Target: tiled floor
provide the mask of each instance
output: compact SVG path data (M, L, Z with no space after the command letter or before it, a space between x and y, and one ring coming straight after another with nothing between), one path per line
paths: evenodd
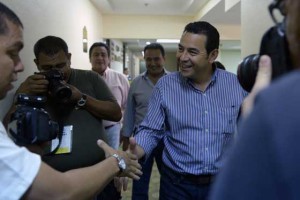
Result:
M153 164L151 179L149 189L149 200L158 200L159 198L159 194L160 176L155 162L154 166ZM131 193L132 185L132 181L131 181L126 192L122 192L122 200L131 200Z

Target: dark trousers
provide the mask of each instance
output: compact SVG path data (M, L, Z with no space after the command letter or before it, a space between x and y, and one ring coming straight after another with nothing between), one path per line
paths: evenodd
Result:
M185 179L184 177L165 166L162 166L162 170L160 184L160 194L159 199L162 200L207 200L211 184L204 184L194 183Z
M143 174L138 181L133 181L132 198L132 200L148 200L148 195L150 179L151 177L152 167L155 159L159 172L161 172L162 158L162 152L164 147L163 142L163 140L161 140L156 148L155 148L150 156L145 163L140 163L142 166L142 170Z
M117 191L116 187L114 185L114 180L112 180L103 190L100 194L99 193L96 199L99 200L120 200L121 198L121 193Z

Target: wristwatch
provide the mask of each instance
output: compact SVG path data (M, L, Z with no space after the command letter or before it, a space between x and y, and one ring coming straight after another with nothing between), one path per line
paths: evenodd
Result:
M78 100L77 105L78 108L83 108L81 107L85 106L87 97L85 94L82 94L82 97Z
M124 159L117 154L113 154L112 157L115 157L117 159L119 168L121 173L122 172L127 169L125 168L127 167Z

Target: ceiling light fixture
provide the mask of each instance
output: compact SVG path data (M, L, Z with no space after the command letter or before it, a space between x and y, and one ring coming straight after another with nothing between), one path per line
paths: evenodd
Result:
M181 41L178 39L157 39L156 42L159 43L178 43Z

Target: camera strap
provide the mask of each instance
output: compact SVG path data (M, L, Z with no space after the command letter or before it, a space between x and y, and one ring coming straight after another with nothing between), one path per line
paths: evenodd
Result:
M53 155L57 152L61 145L62 137L63 137L64 125L63 120L59 120L58 123L59 128L59 132L57 136L58 142L57 146L51 151L50 152L43 155L44 156L48 156Z
M52 98L48 98L50 99L49 108L51 108L52 114L52 115L57 123L58 124L59 132L56 139L51 141L51 143L50 152L44 155L46 156L50 156L58 154L61 154L61 152L60 152L64 146L65 141L64 140L64 135L69 135L66 133L67 134L64 133L65 129L71 129L66 126L66 122L71 111L72 111L73 107L71 107L65 104L63 104L60 102L59 102Z

